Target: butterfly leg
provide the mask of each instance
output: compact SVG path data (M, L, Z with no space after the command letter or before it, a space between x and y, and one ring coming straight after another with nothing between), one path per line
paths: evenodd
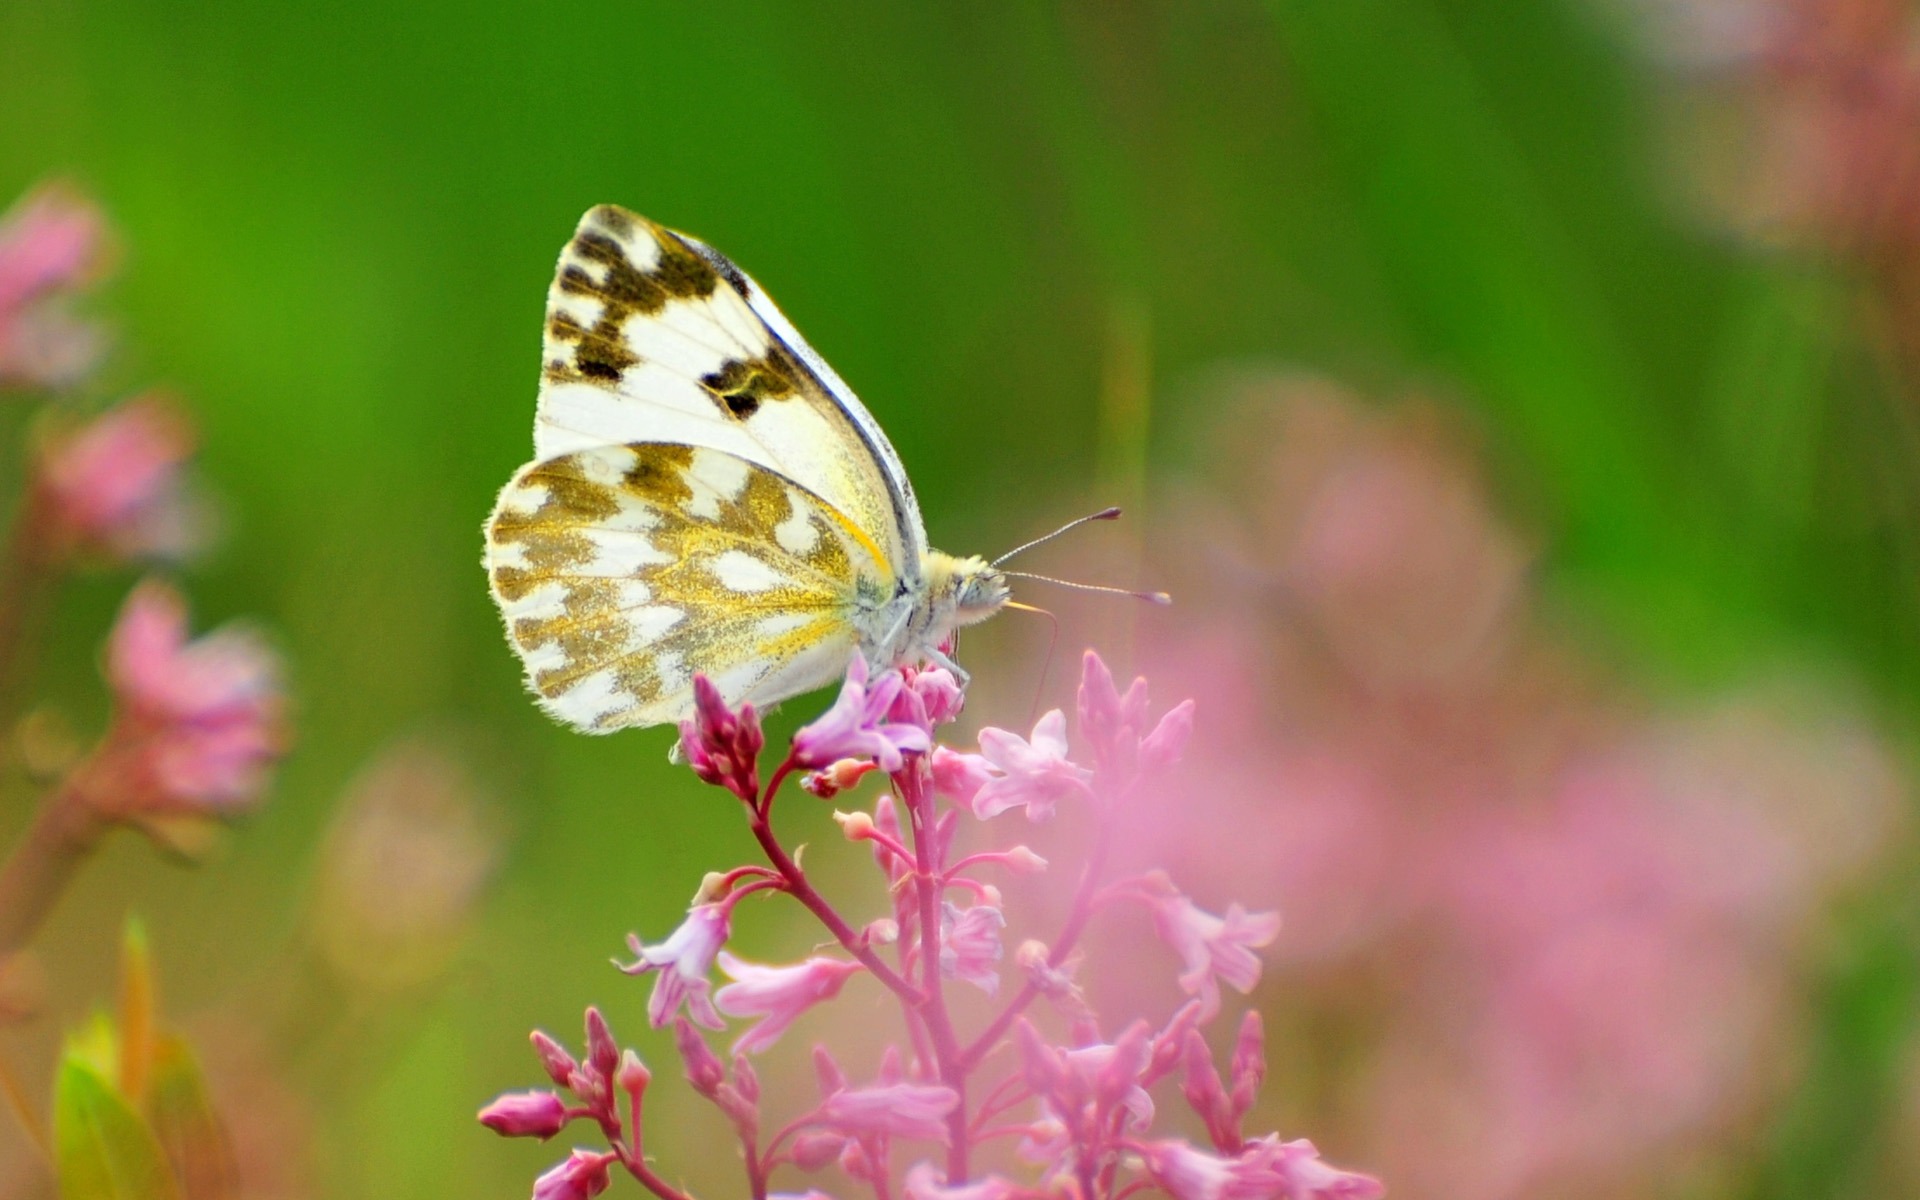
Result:
M961 688L967 687L970 682L970 673L960 666L951 658L937 648L927 648L926 657L937 666L944 668L952 673Z

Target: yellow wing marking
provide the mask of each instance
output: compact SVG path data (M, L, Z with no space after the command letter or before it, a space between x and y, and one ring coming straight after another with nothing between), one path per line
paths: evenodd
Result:
M655 442L565 454L524 468L505 489L488 528L488 563L495 595L534 689L550 712L573 725L597 731L678 719L690 708L692 674L712 677L730 701L771 702L829 681L857 640L853 618L861 599L890 595L894 576L870 538L824 501L767 469L717 451Z

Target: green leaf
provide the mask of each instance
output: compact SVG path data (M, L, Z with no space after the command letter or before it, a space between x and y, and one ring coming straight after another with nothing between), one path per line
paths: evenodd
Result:
M128 918L122 939L120 980L118 1081L120 1093L137 1107L143 1101L153 1065L156 999L153 967L143 927L136 918Z
M188 1200L230 1200L237 1192L236 1170L226 1132L211 1103L203 1075L193 1051L183 1037L162 1034L154 1046L147 1106L153 1127Z
M182 1200L156 1134L112 1087L107 1077L80 1054L69 1052L62 1062L56 1088L54 1120L56 1160L61 1200Z

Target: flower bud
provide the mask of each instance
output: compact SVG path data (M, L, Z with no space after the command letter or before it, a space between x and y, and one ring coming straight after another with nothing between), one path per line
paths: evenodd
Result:
M674 1031L676 1046L684 1063L687 1079L696 1092L711 1099L724 1081L725 1075L724 1067L705 1040L689 1021L683 1017L674 1019Z
M576 1149L567 1159L536 1179L533 1191L533 1200L588 1200L606 1190L609 1183L608 1166L617 1157L611 1153L596 1153Z
M1029 875L1044 872L1049 865L1047 860L1022 843L1002 853L1002 864L1016 875Z
M569 1081L578 1066L576 1060L553 1038L541 1031L536 1030L531 1033L530 1040L540 1059L544 1070L555 1083L562 1087L569 1086Z
M791 1149L794 1164L801 1170L810 1172L821 1170L836 1160L846 1147L848 1139L841 1135L832 1133L819 1132L804 1134L794 1139Z
M872 817L863 811L846 812L836 811L833 815L834 819L841 827L844 836L850 841L868 840L873 836L875 829Z
M527 1091L503 1094L478 1113L479 1122L502 1136L513 1137L530 1136L545 1140L557 1134L569 1121L564 1102L555 1093L546 1091Z
M1143 771L1152 772L1169 768L1177 762L1192 734L1195 702L1189 698L1164 714L1154 729L1141 742L1139 752L1139 765Z
M627 1049L623 1052L615 1078L616 1084L629 1095L636 1096L644 1092L651 1079L651 1073L634 1050Z
M619 1049L603 1016L596 1007L588 1007L585 1018L588 1064L604 1079L610 1079L618 1068L620 1057Z

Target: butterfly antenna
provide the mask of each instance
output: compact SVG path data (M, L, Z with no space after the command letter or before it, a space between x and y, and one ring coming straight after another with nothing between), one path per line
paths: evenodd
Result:
M1052 540L1073 529L1090 522L1119 519L1122 511L1118 506L1107 508L1071 521L1051 532L1017 547L993 560L991 565L998 566L1023 552Z
M1046 583L1074 590L1124 596L1164 606L1172 603L1171 595L1163 591L1146 591L1074 582L1036 574L1009 571L1003 573L1008 577Z
M1033 613L1045 617L1050 623L1049 642L1027 720L1027 726L1031 727L1038 721L1039 707L1045 695L1045 688L1059 638L1059 622L1057 616L1049 610L1010 600L1005 607L1011 610Z

